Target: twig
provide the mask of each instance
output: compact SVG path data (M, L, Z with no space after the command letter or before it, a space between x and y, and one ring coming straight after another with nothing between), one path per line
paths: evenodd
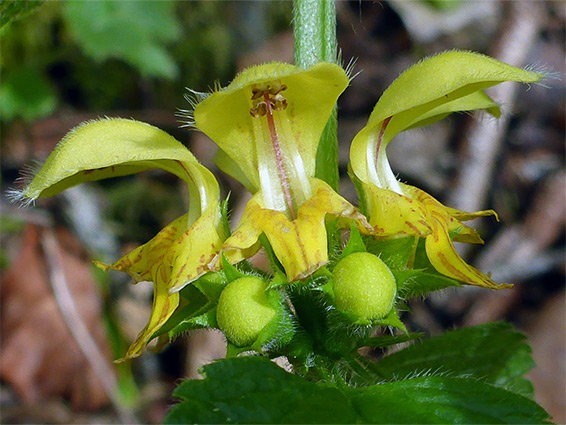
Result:
M468 134L463 137L467 141L456 182L446 204L465 211L476 211L484 208L503 138L507 130L509 118L509 114L503 114L499 120L486 120L473 122ZM544 11L540 3L531 1L517 1L506 3L511 10L498 44L492 51L492 56L501 61L519 67L523 66L528 54L532 47L541 24ZM512 109L517 92L521 86L517 84L501 84L490 89L490 95L508 110Z
M113 406L117 412L122 423L129 424L134 424L138 423L132 412L122 406L119 400L116 380L112 370L106 363L102 354L77 309L67 284L67 280L63 268L62 254L52 228L46 228L43 233L41 241L47 262L53 294L68 328L79 348L98 377Z

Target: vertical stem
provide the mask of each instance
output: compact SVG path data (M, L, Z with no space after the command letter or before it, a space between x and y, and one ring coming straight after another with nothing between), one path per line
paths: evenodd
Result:
M336 19L335 0L294 0L294 54L295 64L300 67L307 68L321 61L332 62L337 62ZM337 112L335 107L323 132L320 140L317 152L315 176L325 181L338 192L339 181L337 138Z

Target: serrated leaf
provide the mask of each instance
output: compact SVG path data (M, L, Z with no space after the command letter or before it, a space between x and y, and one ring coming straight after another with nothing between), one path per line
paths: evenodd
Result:
M453 424L457 423L474 424L496 424L500 423L531 424L547 423L548 414L532 400L516 394L482 382L460 378L436 377L428 376L352 390L349 393L352 405L359 415L359 423L394 424Z
M462 378L429 376L382 384L357 389L347 388L339 389L328 384L315 383L287 372L265 358L259 357L240 357L220 361L203 368L204 380L188 380L181 384L173 394L181 400L170 412L165 420L165 424L204 423L375 423L379 424L404 423L460 423L475 424L518 423L524 424L547 423L548 414L532 400L486 383Z
M342 393L329 385L313 383L285 371L267 359L258 357L231 358L203 367L204 380L190 380L183 383L175 390L174 395L184 401L172 409L165 420L165 424L190 423L352 423L356 421L355 413Z
M454 331L420 342L384 358L374 365L374 370L386 379L395 380L410 376L429 374L456 377L473 377L478 380L527 396L532 396L532 384L521 376L533 367L534 363L530 356L531 350L525 341L525 336L514 330L508 323L493 323Z

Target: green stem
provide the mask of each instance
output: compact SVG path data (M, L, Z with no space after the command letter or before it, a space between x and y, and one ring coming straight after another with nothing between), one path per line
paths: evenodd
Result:
M335 0L294 0L294 54L295 64L300 67L307 68L321 61L332 62L337 62L336 19ZM320 140L317 152L315 176L327 182L334 190L338 191L339 183L337 133L337 111L335 107L327 123Z

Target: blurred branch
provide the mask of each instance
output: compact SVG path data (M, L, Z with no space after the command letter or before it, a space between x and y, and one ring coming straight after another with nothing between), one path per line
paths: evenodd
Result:
M500 84L489 91L490 95L499 103L503 105L508 112L503 114L499 120L486 120L473 122L468 131L462 138L466 143L460 162L459 172L452 190L448 198L447 204L455 208L467 211L476 211L484 208L499 153L501 149L502 141L507 129L510 116L520 84ZM508 16L503 25L502 32L498 43L489 55L501 61L517 67L522 67L533 45L542 23L544 14L543 3L528 1L515 1L504 4L508 9Z
M136 424L137 420L130 411L122 406L119 399L117 384L114 373L108 366L102 354L77 309L71 293L68 287L67 280L63 268L60 248L52 228L46 228L43 233L41 241L49 269L50 281L55 299L70 332L81 351L95 372L119 416L122 423L129 424Z

